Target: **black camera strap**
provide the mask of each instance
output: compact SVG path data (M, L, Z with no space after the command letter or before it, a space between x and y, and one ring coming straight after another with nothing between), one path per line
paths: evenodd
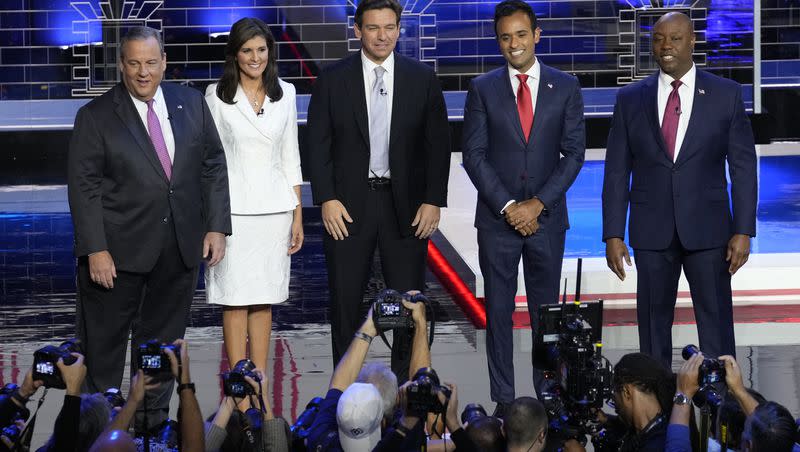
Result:
M11 451L22 451L22 445L29 447L32 433L34 428L38 413L45 400L46 395L49 389L45 387L42 396L38 399L36 408L25 426L21 431L17 440L12 444ZM26 441L26 436L28 437Z

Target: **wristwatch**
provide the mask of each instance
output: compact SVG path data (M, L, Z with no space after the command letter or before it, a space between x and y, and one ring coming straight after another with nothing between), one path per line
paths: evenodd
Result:
M186 389L190 389L193 393L196 393L195 384L193 383L185 383L178 385L176 391L179 396L181 392Z
M681 392L677 392L674 397L673 400L673 404L683 406L683 405L687 405L690 401L690 400L686 395Z

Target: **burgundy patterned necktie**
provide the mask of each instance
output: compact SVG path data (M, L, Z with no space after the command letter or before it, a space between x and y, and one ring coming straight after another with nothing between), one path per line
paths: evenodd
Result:
M155 112L153 107L154 99L151 99L146 102L148 107L147 116L147 124L150 138L163 169L168 180L171 180L172 170L172 163L170 159L168 151L158 117Z
M680 98L678 90L682 83L680 80L675 80L670 83L673 88L667 100L666 107L664 111L661 128L662 135L666 146L667 155L671 161L674 161L676 138L681 110Z

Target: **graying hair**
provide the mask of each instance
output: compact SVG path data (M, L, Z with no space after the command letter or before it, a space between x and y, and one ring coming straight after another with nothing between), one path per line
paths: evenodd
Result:
M120 52L120 58L123 59L124 55L123 51L125 46L129 41L138 40L146 40L153 37L159 44L161 55L165 55L165 48L163 40L159 31L149 27L143 26L136 26L128 29L125 35L121 39L119 46Z
M377 388L382 398L384 409L384 418L390 419L393 417L396 406L398 387L397 378L390 368L385 363L373 362L364 365L358 375L356 382L372 384Z

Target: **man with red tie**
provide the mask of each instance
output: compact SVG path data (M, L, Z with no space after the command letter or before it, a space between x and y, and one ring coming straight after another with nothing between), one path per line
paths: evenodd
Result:
M557 302L566 231L569 227L565 194L582 167L585 151L583 104L579 83L575 77L541 64L534 55L541 31L531 7L522 0L506 0L497 5L494 18L495 32L500 49L508 64L474 79L470 85L465 108L463 146L464 167L478 191L475 226L478 230L479 260L484 281L487 312L487 350L492 400L496 402L495 415L502 417L507 405L515 399L513 359L512 315L514 311L519 261L522 257L528 306L533 326L538 305ZM539 371L534 367L534 385L538 391Z
M744 107L739 84L696 69L692 61L695 39L691 19L682 13L670 12L661 17L653 27L652 51L660 70L646 79L619 90L607 147L603 193L603 236L608 266L623 281L626 275L623 262L632 265L624 238L628 207L630 202L629 242L634 251L637 273L637 308L640 349L670 367L672 359L671 330L681 268L689 282L697 323L701 350L708 356L733 355L735 351L732 311L731 276L748 260L750 237L755 236L757 191L756 158L753 135ZM732 212L730 206L726 173L726 161L730 169Z

